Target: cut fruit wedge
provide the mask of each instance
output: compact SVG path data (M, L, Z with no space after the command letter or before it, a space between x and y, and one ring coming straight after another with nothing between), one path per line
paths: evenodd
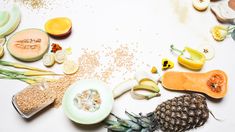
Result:
M0 58L3 57L4 53L4 47L2 46L0 46Z
M77 72L78 68L79 68L78 63L77 65L74 61L70 60L66 60L63 64L63 69L65 74L75 74L73 73Z
M198 50L199 51L203 53L205 56L207 61L208 60L212 60L210 59L214 58L215 52L215 50L213 46L208 44L204 44L206 45L201 45L197 48Z
M192 3L194 8L199 11L203 11L207 9L210 3L210 0L193 0Z
M55 61L60 64L64 62L66 59L66 53L62 50L60 50L56 52L55 55Z
M5 11L0 11L0 21L1 19L0 23L0 27L4 26L8 21L10 17L10 16L9 12Z
M69 34L70 34L72 27L72 23L70 19L65 17L57 17L59 18L54 18L47 21L45 25L45 29L47 33L55 37L63 37L68 35Z
M4 37L10 34L14 31L15 31L19 24L21 19L21 13L19 7L17 5L13 5L12 9L9 11L9 15L10 17L4 25L0 27L0 38L3 37ZM5 19L4 21L6 21Z
M50 53L48 53L44 55L42 60L44 65L48 67L52 66L53 64L54 66L55 60L54 54Z
M0 38L0 46L4 46L4 45L6 42L6 38L4 37L5 38Z

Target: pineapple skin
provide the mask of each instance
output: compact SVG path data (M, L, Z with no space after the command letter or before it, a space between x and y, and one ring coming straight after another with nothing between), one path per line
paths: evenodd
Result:
M203 95L193 93L195 94L188 94L177 97L174 98L166 101L157 106L157 107L154 111L144 115L141 113L138 115L130 113L126 111L125 112L129 119L124 119L120 118L113 114L110 114L117 120L108 120L106 121L108 132L154 132L159 130L160 129L164 132L182 132L195 128L199 127L205 124L205 123L209 117L209 112L210 112L207 106L206 99Z
M205 123L209 117L209 110L207 106L206 99L203 95L199 94L186 94L188 95L183 95L166 101L157 106L156 110L154 112L154 117L158 123L159 128L163 131L170 132L181 132L198 127L199 127L205 124Z

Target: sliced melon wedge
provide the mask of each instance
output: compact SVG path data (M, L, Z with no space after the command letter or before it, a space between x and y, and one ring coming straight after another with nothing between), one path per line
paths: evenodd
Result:
M65 17L57 17L59 18L54 18L47 21L45 25L45 31L49 34L55 37L63 37L68 35L69 34L70 34L72 27L72 23L70 19Z
M8 21L9 20L10 16L9 12L5 11L0 11L0 27L4 26Z
M7 48L11 55L16 58L22 61L35 61L41 59L46 52L48 51L49 45L49 38L47 34L43 31L38 29L26 29L16 33L8 40L7 44Z
M9 11L10 15L10 17L8 21L1 27L0 28L0 38L4 37L12 33L18 26L20 22L21 16L20 10L18 6L14 5L13 4L13 8Z

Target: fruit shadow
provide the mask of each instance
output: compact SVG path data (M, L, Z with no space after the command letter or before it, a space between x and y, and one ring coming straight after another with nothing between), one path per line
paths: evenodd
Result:
M95 124L90 125L80 124L74 122L70 120L69 120L75 127L82 131L87 131L85 132L90 131L97 131L97 129L105 128L105 126L103 122L102 122Z
M166 90L166 91L180 93L188 94L192 94L195 93L200 94L206 97L207 99L208 100L214 103L220 103L223 99L224 98L218 99L216 99L209 96L203 93L198 92L186 91L176 91L163 88Z

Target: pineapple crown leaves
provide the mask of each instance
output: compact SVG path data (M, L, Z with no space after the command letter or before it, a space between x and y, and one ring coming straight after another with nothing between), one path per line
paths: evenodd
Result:
M128 132L129 131L134 132L132 131L150 132L158 129L158 122L157 124L154 118L154 114L153 112L148 114L145 116L144 117L141 113L138 115L132 114L126 111L125 110L125 114L130 118L125 120L124 120L111 113L112 116L115 117L116 120L107 120L106 123L108 125L107 127L109 131L115 131L119 132L124 131Z

